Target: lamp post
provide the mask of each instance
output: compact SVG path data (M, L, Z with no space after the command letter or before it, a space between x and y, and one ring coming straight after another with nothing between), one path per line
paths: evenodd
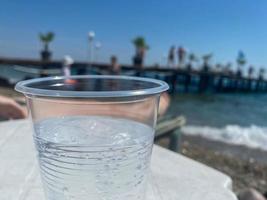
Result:
M95 47L95 61L97 62L98 57L98 53L100 49L102 46L103 45L99 42L96 42Z
M93 50L94 48L93 41L95 37L95 32L93 31L89 31L88 34L89 48L89 63L90 67L93 61Z
M167 66L168 65L168 62L167 65L166 64L167 58L167 54L165 53L163 54L162 55L160 60L160 64L162 68L163 67Z

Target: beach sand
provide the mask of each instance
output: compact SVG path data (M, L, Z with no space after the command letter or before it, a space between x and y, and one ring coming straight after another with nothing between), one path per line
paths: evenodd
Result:
M221 142L214 141L198 136L194 136L182 135L181 139L182 146L180 152L184 155L207 165L220 171L228 175L232 178L233 182L233 190L237 193L240 191L249 187L252 187L258 190L263 194L267 192L267 152L259 149L254 149L248 148L244 146L240 146L232 145Z

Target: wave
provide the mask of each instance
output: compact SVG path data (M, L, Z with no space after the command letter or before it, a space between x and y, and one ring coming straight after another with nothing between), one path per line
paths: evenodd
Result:
M206 126L196 126L190 125L182 128L182 132L187 135L198 135L212 140L225 142L230 144L239 145L244 145L251 148L259 148L264 150L267 151L267 127L262 127L254 125L252 125L248 127L242 127L238 125L226 125L225 127L221 128L212 127Z

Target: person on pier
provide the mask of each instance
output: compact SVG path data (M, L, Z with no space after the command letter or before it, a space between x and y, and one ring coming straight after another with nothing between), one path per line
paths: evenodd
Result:
M198 59L194 53L190 53L188 56L188 62L186 66L186 70L189 72L192 71L193 67L193 63L197 61Z
M256 83L256 91L257 91L265 89L264 78L265 69L264 68L260 68L258 74L258 79Z
M71 76L71 66L74 62L74 61L69 55L65 55L63 59L62 66L62 72L64 76Z
M210 54L207 54L202 56L203 62L202 70L203 72L207 72L211 69L210 68L209 62L212 57L212 56L211 52Z
M169 49L168 60L167 66L170 68L173 68L175 64L175 46L171 46L170 51Z
M111 60L111 65L109 70L109 74L114 75L119 75L121 71L121 68L119 64L118 65L117 57L113 55L112 57L111 55L110 62Z
M208 88L210 81L212 77L211 76L208 72L210 71L209 60L211 59L212 55L213 54L207 54L202 57L203 61L203 64L201 72L202 72L200 76L199 87L199 91L200 93L204 92Z
M232 69L232 63L230 62L228 62L224 67L222 71L224 73L222 74L229 75L233 74Z
M251 65L248 69L248 78L250 78L250 80L253 76L254 71L254 67Z
M260 68L259 72L258 79L262 81L263 80L264 80L265 69L264 68Z
M181 45L180 48L179 46L177 50L178 62L178 68L182 68L184 64L186 55L186 51Z
M237 72L236 74L237 78L241 78L242 76L242 69L246 63L246 57L243 51L240 50L238 53L236 61L237 63L237 68L238 66Z

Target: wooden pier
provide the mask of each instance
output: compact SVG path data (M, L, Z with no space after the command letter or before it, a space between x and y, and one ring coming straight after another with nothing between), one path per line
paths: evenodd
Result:
M148 77L159 79L166 81L170 86L170 92L173 93L199 93L212 92L216 93L229 92L267 92L267 81L263 79L257 78L238 77L233 74L228 74L220 72L210 71L206 72L199 70L190 70L179 68L177 69L163 68L156 66L147 66L140 69L130 65L121 65L121 74ZM62 61L43 62L39 60L27 59L0 58L0 73L1 71L1 65L6 65L10 67L19 66L25 68L34 69L38 70L39 76L57 75L61 73ZM71 67L75 74L109 74L111 66L110 64L102 63L75 62ZM0 82L0 86L6 83L1 77ZM50 74L49 72L54 72Z

